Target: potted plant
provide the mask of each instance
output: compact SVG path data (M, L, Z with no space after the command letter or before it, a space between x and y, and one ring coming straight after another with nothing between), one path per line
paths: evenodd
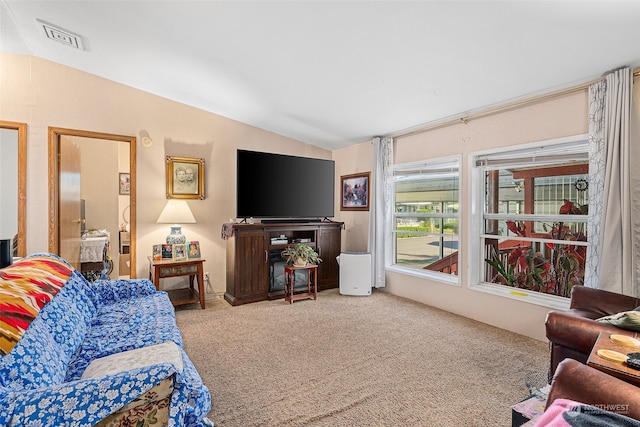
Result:
M288 263L292 263L297 266L305 266L309 263L318 265L322 261L319 256L317 252L310 246L303 243L299 243L292 247L288 247L281 252L281 256Z

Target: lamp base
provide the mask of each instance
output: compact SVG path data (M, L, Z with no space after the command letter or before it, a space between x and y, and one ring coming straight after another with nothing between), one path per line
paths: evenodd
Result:
M181 232L181 226L171 226L171 234L167 235L166 238L166 243L169 244L182 244L186 243L186 238Z

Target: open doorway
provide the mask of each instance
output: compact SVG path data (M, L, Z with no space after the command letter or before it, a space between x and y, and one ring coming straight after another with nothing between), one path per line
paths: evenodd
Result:
M0 186L0 195L3 201L3 210L0 214L1 223L0 230L0 239L9 239L13 240L12 256L19 257L25 257L27 252L26 243L26 164L27 142L27 124L0 120L0 178L3 182Z
M49 174L50 178L49 207L49 250L68 260L89 279L128 277L135 278L136 230L136 137L60 128L49 128Z

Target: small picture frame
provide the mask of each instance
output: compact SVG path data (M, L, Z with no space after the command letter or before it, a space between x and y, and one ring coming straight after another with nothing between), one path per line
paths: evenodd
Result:
M362 173L341 176L341 206L340 210L347 211L368 211L370 202L370 172Z
M193 259L202 257L201 256L200 247L199 241L189 241L187 245L187 255L189 259Z
M161 247L162 259L173 259L173 252L172 245L170 244L162 244Z
M119 194L122 195L130 195L130 173L119 173Z
M176 157L166 156L166 199L198 199L202 200L205 198L204 185L204 159L196 158Z
M172 247L173 260L178 261L182 261L187 259L186 245L184 244L173 244Z

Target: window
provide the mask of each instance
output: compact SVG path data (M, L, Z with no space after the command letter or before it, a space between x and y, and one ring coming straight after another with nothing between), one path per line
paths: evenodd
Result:
M394 254L393 265L408 271L439 275L443 274L457 276L458 272L459 228L459 158L457 158L395 165L393 176L394 198L393 230L394 242Z
M568 298L572 286L584 284L586 255L588 246L587 227L589 197L588 142L582 138L555 144L474 156L475 168L474 175L481 184L475 189L482 192L482 197L477 198L482 205L479 248L482 259L478 260L480 281Z

